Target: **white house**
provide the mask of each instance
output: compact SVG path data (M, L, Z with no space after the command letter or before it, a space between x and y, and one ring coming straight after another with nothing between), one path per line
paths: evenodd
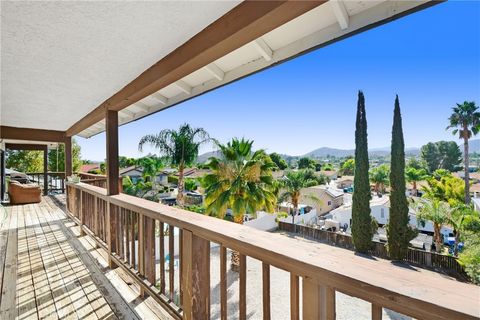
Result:
M371 214L380 226L382 226L388 223L389 219L390 202L388 196L381 197L374 197L370 202ZM341 227L347 226L347 232L349 232L352 221L352 203L342 205L342 206L332 211L324 217L339 222ZM418 229L419 231L424 232L433 233L433 223L429 221L426 222L424 226L417 224L417 220L415 212L411 208L409 213L410 221L410 225ZM446 240L453 232L453 229L448 226L442 226L441 232Z

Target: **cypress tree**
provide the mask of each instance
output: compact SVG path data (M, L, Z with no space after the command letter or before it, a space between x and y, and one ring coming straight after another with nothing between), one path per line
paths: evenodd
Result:
M388 239L387 248L390 258L394 260L401 260L405 258L408 250L409 241L415 237L416 233L409 225L409 218L408 214L409 210L406 195L405 168L405 156L402 123L399 101L397 94L395 102L393 124L392 131L391 154L391 160L390 183L391 188L390 201L390 213L389 222L387 226L387 235Z
M374 225L376 225L370 214L370 206L371 194L369 180L369 163L368 154L367 131L367 125L365 107L365 102L363 92L359 91L358 96L355 138L355 158L354 187L352 209L352 238L356 251L366 253L372 246L372 238L375 231Z

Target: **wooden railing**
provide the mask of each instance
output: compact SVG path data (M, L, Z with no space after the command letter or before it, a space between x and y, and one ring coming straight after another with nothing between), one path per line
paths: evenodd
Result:
M410 248L409 247L405 261L424 267L439 269L453 276L463 279L467 278L464 269L459 263L455 257ZM300 225L294 225L290 223L279 221L279 230L295 233L303 237L318 240L325 243L352 250L354 249L353 242L351 236L334 232L327 231L316 228ZM373 245L370 254L383 259L390 259L384 243L373 241Z
M105 175L86 173L78 173L82 183L84 183L95 186L107 189L107 176ZM122 179L120 176L119 183L119 189L121 192L123 188L122 183Z
M270 319L271 312L275 307L270 299L270 271L272 266L290 272L290 319L335 319L335 291L341 292L370 302L372 306L372 319L382 319L382 308L387 308L418 319L476 319L479 313L478 298L480 291L479 287L439 277L426 271L420 272L394 266L386 261L362 257L340 248L291 239L283 235L268 233L245 226L163 205L124 194L107 196L105 189L81 183L67 185L67 210L83 231L93 236L96 242L107 250L112 263L126 271L140 286L143 294L150 295L158 302L176 319L210 319L210 247L213 242L220 246L220 318L227 320L227 252L232 250L240 253L239 280L238 319L247 319L247 256L261 261L263 314L263 319ZM154 254L159 245L159 255ZM174 242L176 233L180 239ZM168 263L166 257L167 251L169 255Z
M47 172L48 182L48 191L54 191L64 193L65 191L65 172ZM36 183L44 190L44 172L31 172L26 174L30 181Z

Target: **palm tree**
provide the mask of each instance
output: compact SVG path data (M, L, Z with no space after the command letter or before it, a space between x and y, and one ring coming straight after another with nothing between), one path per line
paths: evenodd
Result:
M449 222L450 216L452 212L452 209L448 203L441 201L437 199L430 199L422 198L415 204L415 208L417 217L417 223L425 226L426 221L430 221L433 223L434 235L435 246L437 252L440 252L442 244L441 231L441 226Z
M478 217L478 213L475 210L472 205L468 205L460 204L453 209L449 218L448 224L453 227L454 231L455 238L454 253L455 256L458 256L458 245L461 239L465 226Z
M405 172L405 176L407 181L411 183L412 183L412 195L416 196L418 195L417 182L421 181L427 178L428 176L425 169L417 169L413 167L409 167Z
M272 171L277 167L264 150L252 151L253 141L236 138L224 145L217 143L221 156L210 158L208 166L213 171L203 177L202 182L205 191L205 197L206 213L224 219L228 209L231 209L234 222L242 224L246 213L254 213L262 208L268 212L273 212L276 202L276 197L273 190L274 182ZM239 252L232 251L232 270L238 270L239 262Z
M465 184L465 203L470 204L469 179L469 147L468 140L479 132L480 128L480 113L474 101L470 102L466 101L462 104L457 104L457 106L453 108L453 112L449 119L449 125L446 130L453 129L452 134L456 135L458 133L460 139L463 139L464 143L464 166L465 178L464 176Z
M370 170L370 181L375 184L375 192L378 193L384 193L385 191L385 185L388 185L389 181L389 170L388 166L384 165L382 165L377 167Z
M309 171L305 170L298 171L292 171L288 172L284 178L280 180L280 186L283 191L280 195L279 202L289 201L293 206L292 223L295 224L294 218L298 211L298 207L300 199L302 189L310 187L318 184L316 180L311 176ZM310 198L316 202L321 202L318 198L312 195L305 195L304 197Z
M157 176L160 171L164 166L164 164L162 160L156 157L145 157L137 160L136 163L138 166L142 167L142 176L145 182L151 182L154 187L155 185Z
M206 143L211 140L208 134L203 128L193 128L188 124L183 124L176 130L166 129L157 134L144 135L139 142L139 150L142 151L144 145L147 144L151 145L158 149L173 166L178 166L178 189L177 202L181 207L183 204L184 178L184 170L186 166L192 165L198 156L199 148L202 144Z

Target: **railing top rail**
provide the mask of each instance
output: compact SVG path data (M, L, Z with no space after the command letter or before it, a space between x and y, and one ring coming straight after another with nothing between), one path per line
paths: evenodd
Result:
M105 179L108 177L105 175L101 174L87 173L83 172L79 172L78 175L83 176L91 177L94 178L98 178Z
M304 240L291 239L283 235L268 233L245 226L164 205L124 194L107 197L105 189L81 183L69 185L108 200L113 204L142 214L189 231L207 240L218 243L254 258L301 276L310 278L339 291L414 317L429 319L450 319L454 318L477 319L480 312L478 301L480 294L480 287L452 280L427 270L397 266L386 260L358 255L350 251L315 242L309 243Z
M29 175L44 174L44 172L27 172L24 174ZM65 174L65 172L54 172L48 171L47 174Z

